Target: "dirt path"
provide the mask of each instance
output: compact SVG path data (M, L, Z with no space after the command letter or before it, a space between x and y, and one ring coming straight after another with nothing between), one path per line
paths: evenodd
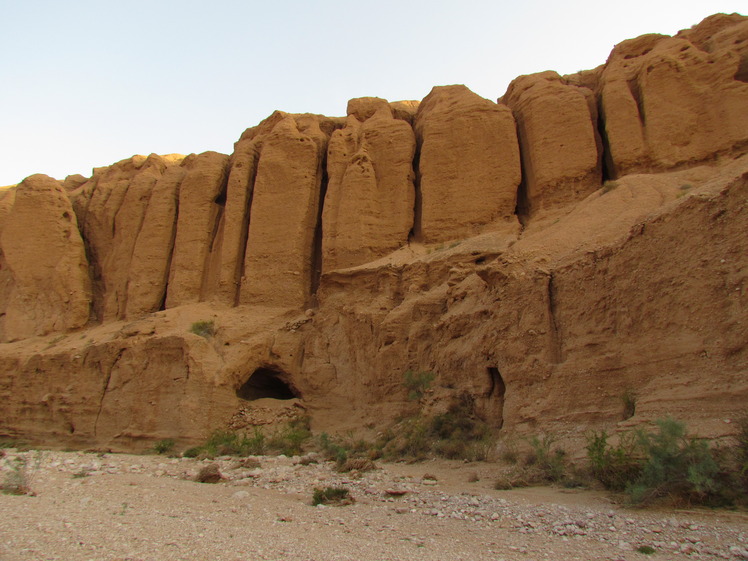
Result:
M599 493L541 488L501 491L491 489L497 466L440 461L412 465L394 464L361 475L336 473L329 464L298 465L291 457L259 457L260 467L238 466L235 458L217 461L227 481L214 485L189 481L206 462L155 456L9 451L2 460L5 477L17 458L27 460L30 485L36 496L0 495L0 560L132 560L197 560L236 561L288 559L313 561L334 560L506 560L748 559L748 515L728 512L658 512L623 509ZM314 487L346 486L357 502L345 507L311 507L310 502ZM649 556L634 551L645 544L656 550ZM436 481L422 478L426 473L436 476Z

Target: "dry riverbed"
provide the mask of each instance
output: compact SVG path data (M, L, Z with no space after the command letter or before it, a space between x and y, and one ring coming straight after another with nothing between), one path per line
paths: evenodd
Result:
M748 514L728 511L654 511L622 508L599 492L542 488L497 491L492 488L500 467L491 464L438 461L415 464L384 464L367 473L337 473L329 462L301 465L298 458L256 457L258 464L225 457L215 461L226 480L218 484L197 483L192 479L209 461L158 456L5 450L0 477L5 479L19 459L24 460L32 495L0 495L0 560L96 560L141 561L198 560L233 561L276 560L437 560L496 561L533 560L748 559ZM347 487L356 502L348 506L310 506L314 488ZM649 545L655 552L647 556L636 549Z

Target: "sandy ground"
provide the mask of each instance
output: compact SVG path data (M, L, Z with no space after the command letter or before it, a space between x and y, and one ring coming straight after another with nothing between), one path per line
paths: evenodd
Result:
M625 509L600 492L544 488L498 491L492 488L499 466L441 461L416 464L385 464L373 472L340 474L328 463L300 465L297 458L258 457L259 464L241 465L232 457L217 460L225 481L213 485L190 480L207 461L149 456L63 452L8 452L1 460L6 478L20 459L27 463L25 472L34 495L0 495L0 561L41 560L200 560L233 561L286 559L301 560L547 560L748 559L748 514L728 511L660 511ZM357 502L349 506L310 506L314 488L345 485ZM656 549L652 556L635 550L644 544Z

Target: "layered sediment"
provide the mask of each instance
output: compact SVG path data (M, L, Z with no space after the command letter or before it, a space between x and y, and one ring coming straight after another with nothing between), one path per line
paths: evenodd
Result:
M718 14L675 36L647 35L618 44L602 67L566 77L550 71L516 78L497 102L481 98L463 86L436 86L421 103L364 98L350 100L345 118L277 112L241 135L232 155L138 156L60 182L37 174L0 194L0 432L45 443L136 448L163 437L192 442L273 398L307 410L320 428L346 428L387 422L408 406L402 377L407 370L435 372L436 380L422 406L437 412L459 396L469 396L478 414L505 432L552 430L578 434L593 426L626 426L670 413L691 421L705 435L729 434L729 419L748 398L748 213L748 17ZM620 396L633 391L640 396L634 417L622 419ZM194 322L212 321L216 333L206 339L189 331Z

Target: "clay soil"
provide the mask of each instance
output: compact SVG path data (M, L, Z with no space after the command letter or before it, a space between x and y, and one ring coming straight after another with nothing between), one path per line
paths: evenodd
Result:
M24 473L33 495L0 495L0 561L42 560L217 560L231 561L288 559L301 560L533 560L748 559L748 516L743 512L696 510L639 510L622 507L602 492L541 487L504 491L493 490L493 483L502 467L496 464L435 461L413 464L380 464L376 470L360 474L335 472L331 463L299 464L298 458L260 457L243 462L227 457L216 461L225 481L216 484L196 483L194 477L210 460L71 452L18 452L9 449L1 460L4 480L14 475L10 467L26 461ZM346 506L310 506L313 490L329 486L348 488L356 503ZM655 549L651 556L637 551L643 545Z

